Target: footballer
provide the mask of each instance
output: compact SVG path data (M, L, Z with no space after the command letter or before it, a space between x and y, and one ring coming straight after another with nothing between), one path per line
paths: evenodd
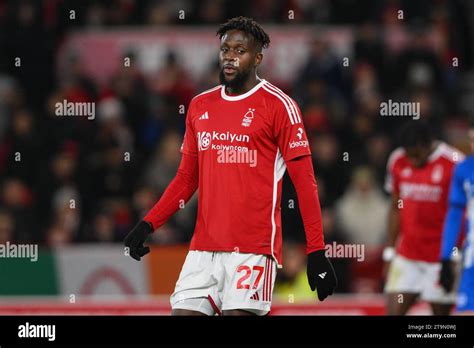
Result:
M196 224L189 251L170 301L173 315L267 315L270 311L274 284L277 270L282 264L281 192L283 175L287 169L295 186L307 240L307 273L309 285L321 301L332 294L338 282L330 261L326 257L318 192L311 157L311 153L300 111L295 101L272 84L256 75L263 58L262 50L269 46L270 38L258 23L247 17L236 17L220 26L217 32L220 42L220 84L194 97L188 108L184 141L181 149L182 157L177 174L156 204L125 238L125 243L134 259L139 260L151 250L143 245L148 235L162 226L180 207L180 202L189 200L198 189L198 208ZM251 166L244 161L224 161L248 153L256 154Z
M383 259L390 264L384 291L388 294L388 315L405 315L418 298L430 303L434 315L448 315L455 300L455 293L446 292L438 282L441 265L439 259L444 219L448 208L448 195L453 169L456 163L465 157L460 151L441 141L434 139L427 123L421 120L413 120L404 125L401 132L402 146L392 153L388 161L385 188L392 195L392 205L389 213L388 230L388 245L384 250Z

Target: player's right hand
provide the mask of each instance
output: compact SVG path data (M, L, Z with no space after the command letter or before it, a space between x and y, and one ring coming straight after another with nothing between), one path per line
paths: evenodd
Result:
M452 261L448 259L446 259L441 261L440 283L447 293L451 292L452 289L454 284L455 278Z
M129 248L129 255L136 260L140 261L142 257L150 252L150 247L145 247L143 243L145 242L149 234L153 233L153 229L149 223L145 221L140 221L133 229L125 238L124 242L125 246Z

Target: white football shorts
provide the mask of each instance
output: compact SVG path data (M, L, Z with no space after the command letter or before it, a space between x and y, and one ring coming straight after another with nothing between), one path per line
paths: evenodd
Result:
M389 269L385 289L385 293L415 293L419 294L421 299L433 303L448 304L456 302L456 295L455 290L447 294L439 283L439 279L441 267L440 263L427 262L409 259L400 255L396 255L392 261Z
M258 315L265 315L269 313L271 306L272 293L276 275L276 264L271 256L246 253L228 252L215 252L190 250L185 261L175 288L170 300L172 309L184 309L202 312L207 315L221 314L222 311L238 309L248 311Z

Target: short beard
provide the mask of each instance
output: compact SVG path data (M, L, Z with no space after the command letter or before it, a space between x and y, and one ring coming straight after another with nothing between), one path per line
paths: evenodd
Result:
M247 82L251 72L251 70L239 72L237 72L236 76L231 81L227 81L223 72L222 68L219 73L219 79L221 84L228 88L232 91L237 91L242 90L246 82Z

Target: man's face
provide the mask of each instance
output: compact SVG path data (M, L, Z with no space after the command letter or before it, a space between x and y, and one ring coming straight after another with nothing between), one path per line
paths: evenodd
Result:
M221 42L219 59L221 68L219 76L221 84L231 88L240 89L247 82L249 77L254 70L256 66L260 64L263 55L259 52L253 36L239 30L230 30L222 37Z
M409 147L405 148L406 154L412 164L416 167L421 167L425 165L432 150L431 144L418 144L418 145L411 147Z

